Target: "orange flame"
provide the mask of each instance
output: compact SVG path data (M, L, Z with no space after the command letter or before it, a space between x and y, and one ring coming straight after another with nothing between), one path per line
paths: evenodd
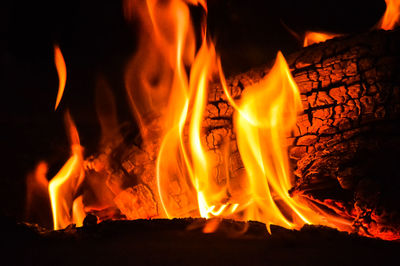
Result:
M54 56L55 64L57 71L59 79L59 86L56 100L55 109L56 110L62 98L66 82L66 65L61 51L58 45L54 45Z
M303 47L306 47L310 45L322 42L324 42L327 40L337 37L342 36L341 34L337 34L320 32L313 32L309 31L307 32L306 33L304 39Z
M48 171L48 165L45 161L41 161L36 165L35 170L27 174L26 181L26 216L28 220L38 218L44 218L41 212L48 211L42 209L49 205L48 185L48 181L46 176ZM43 217L37 217L37 213Z
M387 30L391 30L400 25L400 1L398 0L385 0L386 5L386 9L384 14L380 21L378 23L376 27L377 28Z
M194 48L195 40L188 7L184 1L174 0L162 2L151 0L145 2L132 0L126 2L126 9L136 6L134 10L124 10L128 20L135 14L140 18L142 27L138 53L133 57L126 74L127 90L133 111L141 128L145 149L156 157L156 189L163 217L201 216L208 219L216 216L240 219L252 219L264 222L268 225L272 223L291 228L299 227L305 223L323 223L323 217L312 210L298 199L291 198L288 193L291 184L285 139L295 123L301 104L298 90L282 54L278 54L276 63L270 73L261 83L247 89L240 105L236 104L227 91L225 78L213 44L207 41L205 27L203 27L202 44L197 53ZM207 85L218 71L228 100L237 111L235 126L239 150L247 173L244 177L232 181L227 172L225 182L218 181L213 170L215 163L211 153L204 147L205 137L202 126L207 97ZM213 231L215 226L209 226L206 231ZM188 77L185 67L191 69ZM237 185L238 180L246 185ZM225 164L229 160L226 155Z
M241 101L235 120L235 128L237 132L238 147L247 173L249 202L247 209L247 218L264 222L268 225L274 224L290 228L299 227L306 223L321 223L321 217L305 205L289 196L288 191L292 186L287 153L286 138L289 132L294 128L298 112L302 110L299 91L282 54L279 51L275 64L269 73L261 82L246 89Z
M65 118L67 127L69 130L69 137L71 145L71 156L58 173L49 183L49 192L53 216L54 229L56 230L64 228L70 224L75 222L79 227L83 221L82 216L78 221L74 215L75 212L81 214L83 206L78 204L74 205L74 213L72 207L77 189L82 182L84 178L83 161L82 148L80 144L78 132L74 123L69 113L67 113Z
M268 75L259 83L246 88L240 101L236 103L228 91L224 74L213 43L208 39L205 24L202 29L200 47L196 48L195 32L191 21L188 3L203 6L205 15L207 11L205 1L187 0L170 0L166 1L150 0L125 0L124 14L128 20L135 18L140 22L138 50L128 65L125 75L126 88L132 111L140 127L144 150L153 164L150 173L139 177L143 182L133 188L119 188L109 193L106 202L114 201L122 213L125 207L130 213L127 217L172 217L200 216L205 218L226 217L243 220L256 220L289 228L298 228L305 224L330 224L333 220L315 211L299 196L290 197L288 193L292 186L286 143L286 138L293 128L301 108L300 94L283 55L279 51L275 64ZM95 175L84 174L82 149L77 130L69 114L67 114L66 121L70 136L71 148L71 157L49 184L49 188L55 229L63 228L72 222L81 225L86 213L84 195L77 195L77 191L85 178L85 185L93 178L93 183L101 183ZM208 83L219 77L227 99L236 112L234 116L234 127L238 149L245 169L242 175L232 176L228 168L231 140L227 137L217 163L215 152L207 148L203 124L208 96ZM121 137L113 131L117 124L115 104L105 82L99 82L99 94L96 101L103 133L103 143ZM217 229L220 219L214 219L203 229L209 234ZM220 163L227 169L220 180L215 171L215 166ZM142 199L149 199L149 212L140 206ZM158 205L158 211L153 211L152 196Z

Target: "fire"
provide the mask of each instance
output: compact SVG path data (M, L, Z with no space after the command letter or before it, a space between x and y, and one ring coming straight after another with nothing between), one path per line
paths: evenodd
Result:
M55 64L57 71L59 79L59 86L56 100L55 109L56 110L62 98L66 82L66 65L61 51L58 45L54 45L54 56Z
M244 192L248 197L245 209L246 219L261 221L268 225L274 224L290 228L298 228L305 224L322 224L326 223L321 215L312 210L305 202L291 197L288 192L292 186L291 177L287 154L286 137L295 126L297 115L301 110L300 93L281 52L279 52L274 65L268 75L260 82L246 89L239 104L236 104L229 94L225 81L224 75L220 72L221 81L228 100L237 111L235 118L235 127L239 151L246 171L248 187Z
M306 47L310 45L322 42L324 42L327 40L337 37L341 36L341 34L328 33L324 32L313 32L309 31L307 32L306 33L304 39L303 47Z
M53 222L55 230L64 228L73 222L78 225L82 225L83 219L81 215L79 220L74 213L82 214L82 205L76 204L74 201L75 197L74 193L76 193L77 189L82 182L84 177L82 148L80 145L79 136L76 128L71 116L67 112L66 119L66 124L69 130L69 135L71 147L71 156L69 159L57 174L50 182L48 186L53 216Z
M216 230L221 217L243 220L258 220L268 225L275 224L290 228L299 228L305 224L330 224L330 218L315 210L300 196L291 197L288 192L293 187L287 152L286 138L293 128L301 108L299 91L283 56L280 52L272 69L259 83L246 88L241 100L237 103L229 93L222 68L213 43L207 34L205 19L207 9L205 1L181 0L158 1L125 0L124 13L126 20L139 22L138 49L127 66L125 77L126 90L131 109L139 126L142 139L142 149L151 166L146 169L145 175L138 177L138 184L124 188L122 180L113 180L110 173L104 170L107 166L107 154L90 166L84 159L78 133L70 115L65 115L71 146L71 156L59 172L50 182L49 189L55 229L61 229L72 223L81 225L86 214L92 210L102 210L108 208L117 208L128 219L159 217L163 218L186 217L197 217L212 218L203 231L209 233ZM222 158L216 159L217 153L207 148L203 125L208 97L209 82L220 81L228 101L235 110L234 132L244 169L243 175L233 176L228 169L218 178L215 169L218 163L228 167L231 144L228 136L221 152ZM103 134L102 149L111 141L121 142L121 135L115 133L118 124L115 113L115 104L111 93L103 81L99 83L105 97L98 96L98 111ZM202 7L204 16L200 36L200 42L196 42L196 34L190 14L188 3ZM59 66L61 52L56 48L56 63L60 78L60 84L56 107L59 103L65 83L65 62L63 72ZM90 205L87 194L79 192L84 183L92 187L95 199ZM103 106L109 106L110 114L105 111Z
M377 28L387 30L391 30L400 25L400 1L398 0L385 0L386 5L386 9L384 14L380 21L378 23L376 27Z
M216 216L258 220L269 224L273 223L289 227L298 227L303 224L320 221L320 217L304 205L299 203L290 197L287 192L291 187L290 176L284 139L296 121L299 103L299 93L282 55L278 54L277 62L267 79L255 87L247 89L255 95L248 94L239 107L231 99L231 104L237 108L239 114L235 122L239 148L247 173L247 180L241 182L248 183L247 187L236 193L245 195L238 198L229 197L230 190L229 181L221 185L213 174L213 164L208 151L204 148L204 133L202 127L202 122L207 101L207 89L209 81L214 79L219 70L221 82L225 80L213 44L207 40L204 26L202 37L202 43L196 54L193 46L195 42L187 5L180 1L171 1L163 5L153 1L146 1L146 8L139 5L139 15L144 21L145 28L139 44L145 49L156 49L159 54L153 58L148 56L148 52L142 55L142 48L135 56L130 66L136 73L128 71L127 86L134 113L140 125L144 143L153 149L159 145L159 150L156 161L157 191L164 215L169 218L175 217L196 216L211 218ZM164 35L171 33L162 31L162 25L171 24L170 31L174 33L169 39ZM267 106L271 104L269 111L260 109L252 110L252 106ZM283 210L274 202L281 201L288 206ZM159 77L156 83L148 81L155 74ZM191 69L189 77L183 69L185 65ZM155 136L159 139L159 144L151 145ZM263 99L263 103L255 103L256 98ZM293 110L284 112L288 106L293 106ZM158 127L159 132L154 132L155 122ZM160 95L170 100L160 99ZM292 213L297 217L292 219ZM140 61L140 68L136 61ZM184 192L179 194L176 190ZM254 140L250 143L245 141Z
M34 218L39 218L40 220L44 220L45 215L42 214L42 212L46 212L42 209L49 204L48 185L47 175L48 169L48 164L43 161L38 163L33 171L27 174L26 181L26 216L28 220ZM37 217L41 215L43 217Z

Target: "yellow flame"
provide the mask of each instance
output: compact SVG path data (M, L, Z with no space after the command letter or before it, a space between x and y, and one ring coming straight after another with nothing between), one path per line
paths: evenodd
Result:
M83 224L83 220L85 219L86 215L86 213L84 209L83 197L81 194L80 196L76 198L73 202L72 207L72 219L71 223L76 224L76 226L82 226Z
M400 1L398 0L385 0L386 5L386 9L384 14L380 21L378 22L377 27L377 28L387 30L391 30L398 26L400 23Z
M341 34L328 33L324 32L313 32L309 31L307 32L306 33L304 39L303 47L306 47L310 45L322 42L324 42L327 40L337 37L342 36Z
M279 51L275 64L266 77L257 84L246 88L239 105L236 104L228 93L223 75L220 74L223 87L229 102L238 109L235 118L235 126L239 151L246 170L248 181L248 203L245 210L247 219L262 221L268 225L274 224L290 228L296 228L301 226L305 223L321 223L321 217L304 204L289 196L288 191L292 186L291 177L287 154L286 138L295 125L297 116L301 109L300 93L282 54Z
M67 74L66 69L66 65L61 51L58 45L54 45L54 56L55 64L57 71L59 79L59 86L56 100L55 109L56 110L62 98L66 82L66 76Z
M82 148L80 144L78 132L74 123L69 113L66 113L66 123L69 130L69 136L71 144L71 156L61 169L49 183L49 192L53 216L53 221L54 229L56 230L64 228L74 221L79 224L82 224L82 221L76 221L73 216L73 212L72 208L77 189L82 182L84 178L83 161ZM75 206L75 212L83 213L81 209L79 212ZM83 208L82 204L80 208Z
M323 223L323 219L298 198L291 198L288 193L292 186L286 144L286 136L293 129L301 104L298 90L283 55L279 52L275 64L268 75L259 83L246 89L240 102L236 103L229 92L219 59L218 60L213 43L208 40L205 23L202 28L200 49L196 49L196 42L188 4L203 6L205 15L207 10L205 1L187 0L148 1L124 0L124 13L127 19L140 21L138 50L128 65L125 75L126 89L133 113L139 125L143 142L143 148L154 163L154 172L146 173L151 176L155 173L156 179L145 182L155 194L156 200L159 204L158 217L169 217L200 216L205 218L224 217L239 219L251 219L276 224L290 228L299 227L305 223ZM245 167L244 174L233 176L229 169L229 152L232 147L228 136L224 143L224 150L221 157L223 167L221 181L215 174L215 157L205 145L205 134L203 127L204 114L208 98L208 84L214 77L217 72L228 101L236 111L234 125L241 159ZM72 175L68 169L77 169L78 164L72 155L70 167L60 174L60 183L67 183ZM205 231L209 232L214 231L219 222L214 222ZM74 206L82 206L82 201L75 199Z
M299 196L292 197L287 193L292 187L292 178L287 155L286 138L295 125L297 116L301 109L300 94L283 55L279 51L273 68L260 82L246 88L240 101L236 102L230 94L220 61L217 57L214 45L207 37L206 26L202 24L201 42L196 42L188 4L201 5L207 14L206 0L124 0L124 14L128 20L136 19L139 23L138 50L129 63L125 75L126 89L131 108L139 125L143 142L142 148L154 166L142 166L147 172L139 177L153 193L158 206L158 217L172 217L200 216L205 218L226 217L243 220L256 220L289 228L297 228L309 223L326 224L325 218L315 211ZM123 191L122 187L108 191L99 189L107 181L104 177L84 173L82 149L77 129L68 113L66 119L71 145L71 157L49 184L49 188L55 229L60 229L74 223L81 226L86 212L98 206L112 205L116 198L129 201L133 197L117 195ZM229 135L223 140L222 151L211 151L206 145L206 135L203 129L206 106L208 102L208 84L218 75L229 104L235 109L234 120L234 133L244 170L240 174L230 172L230 149L236 149ZM103 134L103 144L122 141L122 137L115 129L118 125L115 106L112 95L104 81L100 81L96 102ZM63 62L60 49L55 46L56 64L60 79L60 86L56 104L57 109L65 84L65 62L64 73L59 65ZM90 203L86 194L76 195L84 179L87 185L95 188L93 193L94 202ZM216 219L208 223L203 232L215 232L220 220ZM219 177L215 172L215 167L220 167ZM202 44L197 50L196 43ZM311 38L304 43L310 44Z
M218 216L259 220L269 224L273 223L291 228L306 223L311 223L313 212L289 196L288 191L291 187L290 177L285 140L287 134L295 124L297 115L300 110L300 100L296 85L281 53L278 54L276 64L269 74L261 83L250 88L246 88L246 92L239 106L230 96L220 62L217 58L214 45L207 41L205 27L202 34L202 45L197 52L193 49L194 35L187 5L182 1L166 1L162 6L158 0L136 3L137 11L143 26L139 47L143 48L134 56L127 73L126 83L133 109L141 128L144 146L148 146L150 151L158 147L156 166L156 188L163 215L167 218L198 215L205 218L210 218ZM232 197L229 171L225 174L226 182L218 183L212 170L215 165L204 146L203 118L208 94L207 90L209 82L218 70L223 89L230 103L237 111L235 127L239 149L247 173L246 188L235 185L238 198ZM190 68L190 75L186 75L185 66ZM148 79L157 76L156 83ZM154 132L155 126L160 131ZM167 31L164 25L169 25ZM245 213L244 217L238 213Z

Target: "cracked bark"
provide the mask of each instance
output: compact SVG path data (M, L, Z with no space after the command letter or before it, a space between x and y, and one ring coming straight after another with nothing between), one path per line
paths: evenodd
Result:
M355 230L361 230L361 233L386 238L400 238L400 198L397 193L400 189L400 175L398 169L398 156L400 152L400 49L400 31L375 31L355 36L343 37L305 48L298 52L287 57L288 64L300 91L304 112L298 117L297 128L288 139L289 147L289 155L293 163L294 185L290 193L302 195L320 206L352 219ZM207 146L222 158L221 148L227 135L232 143L231 147L236 147L232 123L233 108L229 104L220 86L216 85L211 87L205 125ZM228 80L228 85L234 98L239 99L242 92L247 86L257 83L270 69L266 67L241 74ZM236 148L231 151L231 164L229 168L234 176L244 169Z
M294 186L289 193L301 195L323 208L349 218L353 221L354 230L364 234L390 239L400 238L400 198L397 194L400 189L400 176L397 163L400 152L400 49L400 31L373 31L367 33L334 39L304 48L297 53L285 56L301 94L304 111L298 118L296 130L288 138L289 152L294 174ZM227 176L240 176L244 170L237 147L232 121L233 109L229 104L220 85L217 83L210 86L203 128L205 132L203 142L213 160L217 182L224 182ZM113 176L113 180L120 184L122 179L129 179L147 186L156 195L155 162L157 146L157 140L148 147L126 149L126 145L111 151L111 166L107 174ZM228 86L234 99L238 100L246 87L258 82L269 70L268 65L227 79ZM191 201L190 189L179 189L179 183L170 181L168 190L178 199L176 208ZM227 155L229 163L222 163Z

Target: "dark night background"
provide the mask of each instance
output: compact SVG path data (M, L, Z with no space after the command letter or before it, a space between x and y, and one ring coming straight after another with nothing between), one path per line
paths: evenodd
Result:
M64 127L63 118L65 111L69 109L77 125L86 155L96 152L100 132L94 105L95 89L97 80L102 77L112 89L117 100L120 122L132 121L124 94L123 74L125 65L135 49L135 37L131 27L123 21L122 0L106 1L94 1L62 0L49 2L43 1L17 1L7 0L0 3L1 112L0 116L2 129L1 146L2 161L0 184L1 215L5 215L23 219L25 196L25 175L41 160L47 161L50 167L49 178L53 176L69 156L69 149ZM209 7L208 24L213 37L217 40L217 51L222 55L222 62L227 76L267 63L274 58L278 50L282 50L284 55L300 49L302 43L291 35L285 28L281 22L300 34L307 30L321 30L340 33L354 33L367 31L379 20L385 9L384 0L364 1L339 0L333 1L233 1L211 0L207 2ZM54 112L54 107L58 86L58 77L54 66L53 51L53 43L59 43L67 65L67 80L65 92L58 111Z

